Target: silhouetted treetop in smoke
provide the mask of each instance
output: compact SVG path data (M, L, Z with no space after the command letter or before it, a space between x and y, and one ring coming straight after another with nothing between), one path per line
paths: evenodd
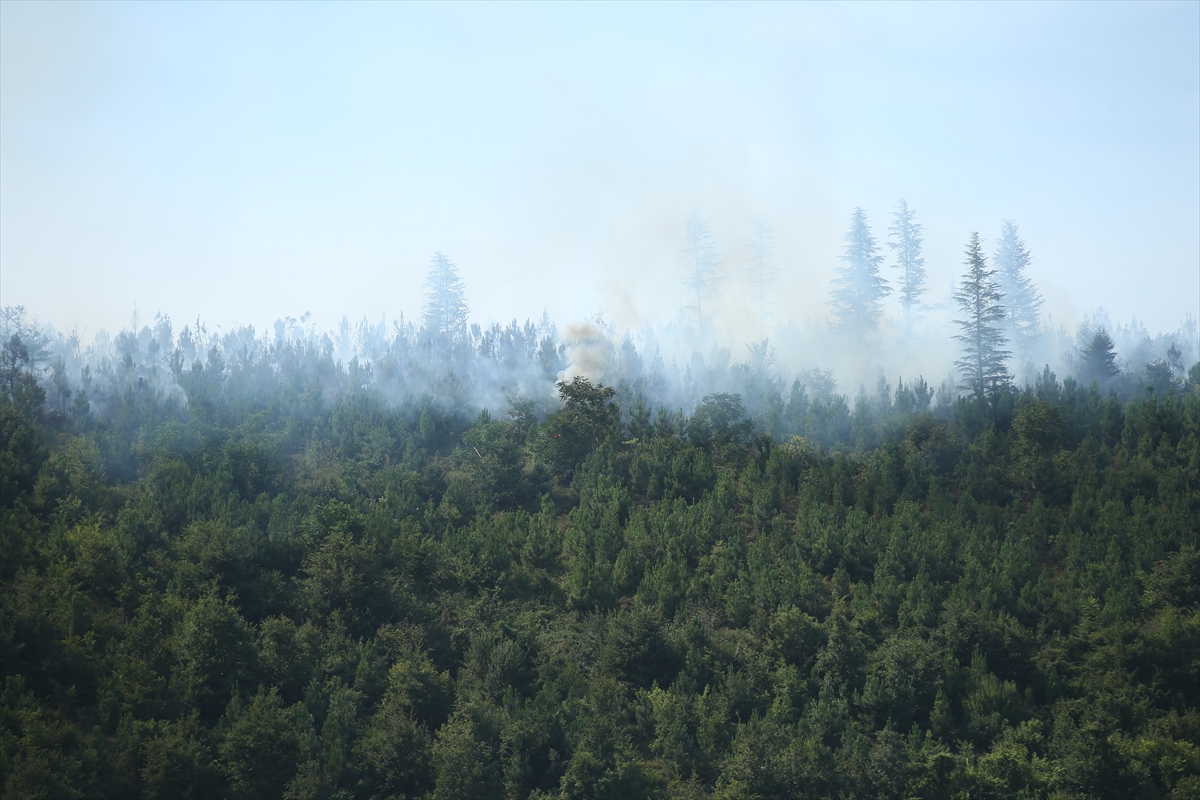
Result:
M753 220L751 233L747 240L748 256L745 273L749 281L752 296L757 307L760 327L766 330L771 302L771 293L780 271L773 261L775 255L774 230L761 214Z
M1004 220L993 263L996 269L996 281L1003 295L1006 310L1005 325L1010 339L1023 355L1029 350L1040 330L1040 311L1043 301L1027 271L1032 259L1025 243L1018 235L1018 227L1012 220Z
M685 220L686 243L681 255L684 271L684 286L690 290L695 300L695 309L698 329L703 333L705 329L704 301L717 297L724 276L719 273L720 261L714 241L707 225L695 210L691 210Z
M897 210L893 212L893 222L889 229L890 239L888 245L894 253L896 258L895 268L901 273L900 297L906 323L911 323L913 308L920 303L925 290L926 273L924 268L925 260L922 256L922 225L915 221L916 211L909 207L906 200L901 199Z
M1103 388L1114 378L1121 373L1117 365L1115 348L1111 337L1105 329L1101 328L1095 332L1080 354L1082 365L1081 376L1086 382L1097 381Z
M879 273L879 267L883 260L862 208L856 208L852 214L849 228L844 237L843 265L837 269L831 303L835 317L840 324L858 331L875 327L883 312L881 300L891 292L890 284Z
M922 377L906 385L901 377L898 381L894 405L897 411L902 414L911 414L927 410L935 392Z
M438 334L447 335L461 332L465 327L469 310L465 300L464 286L453 263L442 252L437 252L432 258L424 286L426 291L424 297L424 324L427 329Z

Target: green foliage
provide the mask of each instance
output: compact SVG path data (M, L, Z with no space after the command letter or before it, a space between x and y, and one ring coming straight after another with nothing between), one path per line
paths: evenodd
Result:
M130 393L105 415L65 415L19 385L27 373L18 345L9 346L0 405L0 785L5 796L493 798L1193 797L1200 784L1200 392L1195 382L1124 403L1045 372L1033 387L929 409L930 388L917 380L850 406L839 396L811 400L798 385L784 415L761 426L736 394L709 395L689 420L581 379L559 385L563 408L542 420L518 397L506 419L467 415L422 400L396 409L359 390L311 403L288 389L267 404L239 387L243 373L194 371L186 410ZM775 441L779 427L804 435Z
M978 396L988 393L995 394L1011 380L1005 364L1011 353L1001 348L1009 341L1002 326L1008 312L1002 304L1004 295L995 278L996 269L988 269L978 233L973 231L966 249L966 271L962 277L962 284L953 294L962 316L954 321L961 331L952 338L962 343L962 358L954 362L961 378L959 388L973 392Z
M218 748L220 769L228 780L230 795L242 798L263 798L282 797L285 788L296 772L302 744L301 733L304 712L296 706L290 709L284 707L276 691L272 689L255 695L243 709L238 702L232 703L226 718L227 729Z
M560 381L557 385L563 408L559 413L550 416L542 427L546 457L561 475L569 475L578 464L609 435L617 433L617 425L620 419L620 409L614 401L616 391L602 385L593 385L585 378L577 376L569 383Z
M752 423L746 416L745 408L740 396L726 393L718 393L705 396L700 402L688 426L689 439L702 446L746 445L752 430Z

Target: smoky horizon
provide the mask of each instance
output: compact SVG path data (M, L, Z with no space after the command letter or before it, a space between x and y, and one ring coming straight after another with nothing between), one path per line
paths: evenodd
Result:
M681 262L691 213L705 223L723 282L709 309L733 350L767 337L778 323L827 320L848 219L860 207L886 255L881 275L895 284L894 253L884 245L899 201L907 200L922 226L926 303L947 303L973 230L991 257L1006 219L1019 224L1047 319L1071 332L1102 309L1116 322L1172 332L1200 305L1200 55L1196 4L744 5L541 6L464 4L400 6L4 3L0 53L0 285L4 305L22 305L62 331L77 328L88 338L127 326L132 310L229 329L309 313L320 329L335 329L343 319L417 318L428 259L440 251L457 264L474 323L551 318L563 326L600 315L625 331L672 322L696 304ZM745 271L753 260L755 223L772 228L773 300L768 327ZM902 317L901 296L885 297L883 314Z

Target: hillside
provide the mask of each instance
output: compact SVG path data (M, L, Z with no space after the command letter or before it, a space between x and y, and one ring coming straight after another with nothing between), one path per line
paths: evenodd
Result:
M662 412L582 379L561 385L563 408L544 417L516 399L506 413L465 415L428 399L394 406L369 390L322 391L320 379L211 369L185 373L186 403L135 382L99 416L83 405L54 409L30 374L10 369L0 399L0 570L0 781L6 797L751 798L787 797L1048 798L1200 796L1200 368L1183 384L1123 401L1048 373L1033 387L931 407L858 404L843 431L777 440L747 420L739 395L709 394L690 417Z

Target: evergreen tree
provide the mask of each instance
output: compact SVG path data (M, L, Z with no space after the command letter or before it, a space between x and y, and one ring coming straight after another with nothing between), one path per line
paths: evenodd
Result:
M844 254L840 257L845 266L839 267L831 303L836 318L842 324L859 330L875 326L882 312L881 301L892 290L887 281L879 275L879 265L883 260L862 208L856 208L852 215L849 229L844 238L845 243Z
M695 293L695 307L698 327L702 332L704 328L703 301L716 296L723 276L718 273L720 263L714 242L707 226L694 209L686 217L686 230L687 244L681 255L685 270L684 286Z
M1182 354L1173 340L1167 354L1168 356L1167 363L1171 371L1172 377L1183 375L1185 371L1183 367Z
M1040 327L1039 315L1043 301L1032 280L1026 273L1031 257L1025 244L1018 234L1018 227L1012 220L1005 220L1003 225L994 260L997 273L996 280L1005 299L1006 314L1005 327L1011 339L1022 348L1026 348L1037 335Z
M954 362L963 380L959 387L981 395L987 390L995 391L1009 383L1010 377L1004 363L1011 354L1002 348L1008 341L1001 326L1007 312L1001 302L1003 296L994 278L995 270L987 268L978 233L972 232L966 251L967 259L964 263L967 269L954 296L965 318L954 321L962 332L953 337L963 344L963 358Z
M424 325L428 330L445 335L457 333L465 327L468 311L464 293L464 284L458 276L456 266L440 251L435 253L431 261L424 287Z
M911 322L912 309L919 301L925 290L925 261L921 254L923 238L923 226L915 221L916 212L908 206L907 201L902 198L897 211L893 212L894 223L888 228L892 240L888 244L896 256L895 268L899 270L903 276L900 293L906 323Z
M746 273L750 280L753 293L758 305L760 326L765 329L769 312L770 293L775 284L779 271L772 261L775 254L774 245L774 231L761 215L753 221L751 234L748 240L749 258Z
M1106 385L1110 380L1120 374L1120 370L1117 366L1114 344L1110 336L1105 329L1100 328L1093 336L1087 345L1081 350L1082 372L1082 377L1085 383L1096 381L1102 386Z

